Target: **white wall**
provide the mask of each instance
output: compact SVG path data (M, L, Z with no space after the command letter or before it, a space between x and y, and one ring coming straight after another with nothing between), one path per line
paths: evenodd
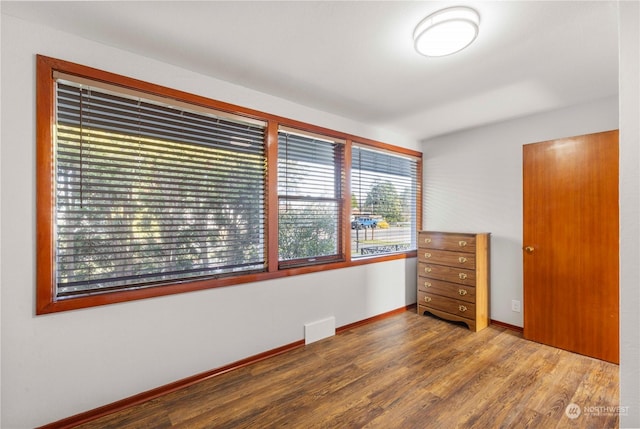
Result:
M255 283L42 316L34 316L35 285L35 57L37 53L87 65L182 90L373 139L417 149L418 143L380 129L375 129L266 95L3 15L2 34L1 229L1 250L2 428L19 429L41 425L124 398L161 385L302 339L304 323L334 316L338 327L401 307L415 302L415 259L401 260Z
M491 319L522 327L522 314L511 311L511 300L522 300L522 145L530 143L614 129L618 129L618 100L616 96L591 103L504 122L431 139L423 143L424 165L424 205L423 225L425 229L434 230L476 232L491 232L491 260L490 313Z
M620 405L629 407L628 415L620 415L620 428L640 428L640 314L638 310L640 306L640 216L640 2L621 1L619 5L620 73L620 212L620 312L621 334L620 377Z
M2 380L2 335L1 324L0 327L0 428L2 425L2 391L1 386L3 385ZM0 245L0 324L2 320L2 255L2 246ZM2 203L2 176L0 173L0 225L2 225L2 209L1 211ZM2 146L0 143L0 165L1 167L2 153ZM2 100L2 85L0 85L0 100ZM2 229L0 226L0 243L2 242ZM2 67L2 59L0 54L0 71ZM0 116L1 118L2 107L0 102ZM2 128L0 124L0 130ZM0 141L1 143L1 136Z

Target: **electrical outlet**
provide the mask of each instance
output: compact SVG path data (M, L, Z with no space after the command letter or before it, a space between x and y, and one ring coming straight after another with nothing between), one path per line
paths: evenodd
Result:
M511 307L513 312L521 312L521 302L517 300L512 300Z

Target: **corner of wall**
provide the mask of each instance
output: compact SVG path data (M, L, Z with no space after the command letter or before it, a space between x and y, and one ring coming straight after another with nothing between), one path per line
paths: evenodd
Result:
M619 1L618 5L619 9L619 67L620 155L620 341L620 407L626 407L620 416L620 428L636 428L640 427L640 352L640 337L637 330L640 325L640 314L637 310L640 306L640 269L638 262L640 255L640 126L638 120L640 113L640 2L636 1Z

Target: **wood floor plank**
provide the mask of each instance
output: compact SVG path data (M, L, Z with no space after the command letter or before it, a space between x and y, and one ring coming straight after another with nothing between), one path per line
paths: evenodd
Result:
M442 320L407 312L345 331L341 334L223 374L128 409L80 426L80 428L113 428L126 429L149 428L195 429L204 428L417 428L513 428L618 427L618 415L607 408L618 405L618 366L525 340L519 334L501 327L491 326L476 333ZM571 420L565 413L566 406L571 402L591 410Z

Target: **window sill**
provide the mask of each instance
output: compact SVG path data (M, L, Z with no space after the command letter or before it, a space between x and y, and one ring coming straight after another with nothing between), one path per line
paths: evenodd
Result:
M413 258L417 257L417 250L407 252L361 258L356 260L309 266L282 269L277 271L250 274L187 282L169 284L141 289L112 292L107 293L61 299L43 304L38 303L35 314L40 315L125 302L176 294L257 282L291 276L352 267L395 260Z

